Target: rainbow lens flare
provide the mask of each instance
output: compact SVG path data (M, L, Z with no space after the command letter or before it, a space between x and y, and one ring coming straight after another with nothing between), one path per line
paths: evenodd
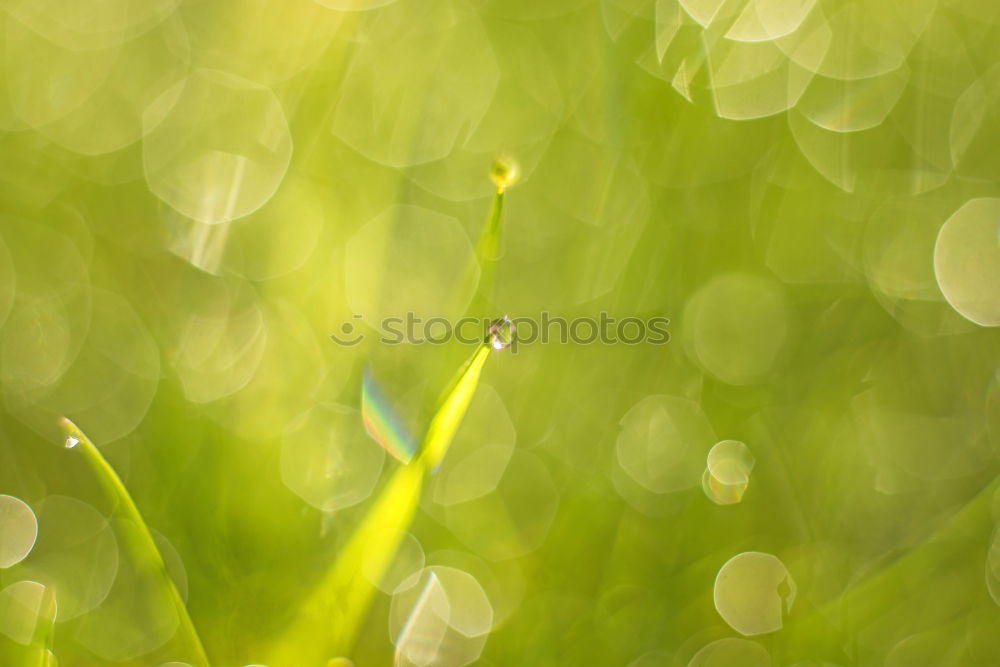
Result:
M361 402L361 413L366 430L373 439L395 458L405 464L413 458L417 448L416 442L399 417L393 410L372 376L370 369L366 368L363 376Z

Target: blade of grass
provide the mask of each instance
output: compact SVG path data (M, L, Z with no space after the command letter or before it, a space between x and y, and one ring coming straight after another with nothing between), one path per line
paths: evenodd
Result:
M471 357L467 360L451 383L430 422L419 451L419 462L433 472L440 465L468 407L479 381L482 369L489 354L494 348L487 342L480 345Z
M477 265L480 271L478 285L475 295L466 311L466 315L475 315L495 310L494 303L494 296L496 280L496 263L502 253L502 220L505 191L517 178L517 168L511 161L502 159L495 162L491 171L491 179L496 186L490 210L475 248L475 265L469 267L467 272L471 279Z
M321 664L328 655L350 655L375 593L375 587L362 574L362 566L367 564L367 575L377 580L387 569L416 513L425 474L436 470L443 459L460 425L478 385L482 370L491 351L503 349L511 340L511 322L504 316L490 327L485 340L466 361L446 388L430 421L415 459L397 471L380 493L315 591L299 611L298 617L273 649L272 664ZM469 281L479 272L478 288L466 313L487 312L492 309L496 261L501 253L501 225L505 189L517 179L517 167L508 160L497 160L491 171L491 179L496 187L490 211L476 247L475 256L467 270ZM317 638L317 630L329 627L333 627L325 640Z
M369 582L362 570L365 560L369 561L368 572L385 572L415 514L424 476L424 466L417 461L397 469L314 592L299 610L296 621L275 646L267 664L323 664L326 656L342 654L348 656L375 593L374 585Z
M192 622L185 605L170 575L150 533L138 509L120 478L86 434L67 418L63 417L58 421L67 439L67 447L77 449L93 472L103 491L114 504L116 512L134 523L138 528L139 543L134 545L132 556L140 563L145 564L161 582L177 613L180 621L180 631L186 636L194 655L195 667L210 665L199 636Z
M505 191L498 187L492 200L491 208L482 232L476 246L476 256L482 262L494 262L499 258L501 245L501 235L502 229L501 224Z
M445 393L425 433L418 456L408 465L399 468L379 495L314 593L301 609L298 619L275 647L270 664L320 664L328 655L350 655L375 593L375 586L361 573L364 564L370 577L377 579L388 568L416 512L425 475L440 464L460 425L478 385L483 367L491 351L503 348L496 339L509 333L510 322L504 318L491 327L490 334L463 365ZM326 639L317 639L318 629L332 625Z

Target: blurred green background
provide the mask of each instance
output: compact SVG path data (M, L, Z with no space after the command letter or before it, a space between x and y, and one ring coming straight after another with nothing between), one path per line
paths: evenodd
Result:
M143 546L142 531L56 424L64 414L90 436L133 496L214 666L520 665L697 666L1000 665L1000 493L1000 149L1000 4L984 0L1 0L0 22L0 665L203 665ZM376 322L405 311L426 317L667 317L669 344L531 344L491 354L465 419L439 471L426 477L416 513L387 569L362 568L373 603L352 613L360 632L350 646L334 646L332 621L300 614L400 465L366 433L360 412L364 368L378 384L380 409L420 439L445 384L473 348L467 345L380 344ZM498 157L517 163L519 180L506 191L500 258L479 267L474 250L495 193L489 170ZM348 330L366 337L353 347L330 339ZM495 268L493 301L476 297Z

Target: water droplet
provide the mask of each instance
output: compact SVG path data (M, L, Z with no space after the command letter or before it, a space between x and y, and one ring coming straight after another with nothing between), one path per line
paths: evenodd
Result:
M513 326L511 320L505 315L491 324L488 333L488 337L490 344L494 350L501 350L510 346L514 340Z

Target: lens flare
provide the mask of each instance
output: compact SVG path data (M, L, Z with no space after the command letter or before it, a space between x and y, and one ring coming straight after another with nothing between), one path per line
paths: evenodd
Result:
M363 376L361 401L362 407L362 418L366 429L370 436L390 454L404 464L409 463L417 449L416 443L375 382L370 370L366 368Z

